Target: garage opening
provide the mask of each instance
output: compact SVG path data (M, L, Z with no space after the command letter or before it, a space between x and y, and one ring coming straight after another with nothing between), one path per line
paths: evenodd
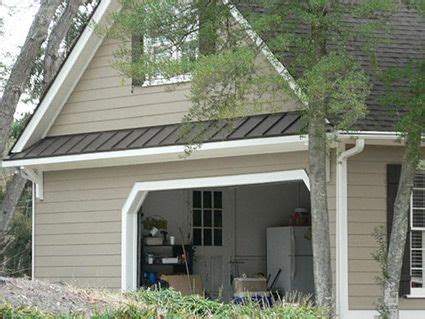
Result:
M314 292L309 189L304 180L297 180L216 187L198 187L151 191L145 197L137 213L137 274L136 278L137 288L156 285L169 286L185 294L198 293L214 299L230 300L246 293L265 293L269 290L276 291L282 295L294 291L310 294Z

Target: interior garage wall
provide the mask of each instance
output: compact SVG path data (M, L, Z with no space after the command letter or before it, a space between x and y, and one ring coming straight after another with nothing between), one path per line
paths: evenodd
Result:
M235 248L235 256L238 262L243 262L239 266L239 273L245 273L249 276L259 272L266 273L266 228L271 227L288 225L289 219L295 208L300 207L309 209L309 192L303 183L293 182L293 183L261 185L252 187L241 187L236 190L236 207L235 205L236 218L235 231L236 229Z
M224 214L234 214L234 225L224 225L225 229L231 227L235 235L234 259L238 261L239 274L246 273L249 277L259 272L266 273L266 227L288 225L290 216L297 207L309 208L309 193L303 182L294 182L290 183L234 187L222 189L224 198L233 198L232 202L225 202ZM165 218L168 222L168 233L177 237L177 242L181 242L179 227L181 228L185 237L185 242L189 242L187 235L191 232L191 223L190 202L191 190L178 190L172 191L150 192L143 205L142 210L145 216L159 216Z

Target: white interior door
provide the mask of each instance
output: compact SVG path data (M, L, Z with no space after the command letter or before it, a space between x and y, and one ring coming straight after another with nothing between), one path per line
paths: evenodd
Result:
M192 236L193 244L195 248L194 265L194 273L200 275L203 281L206 293L212 298L216 298L221 297L225 300L229 300L232 296L231 277L231 260L233 259L234 251L234 195L232 189L203 189L191 191Z

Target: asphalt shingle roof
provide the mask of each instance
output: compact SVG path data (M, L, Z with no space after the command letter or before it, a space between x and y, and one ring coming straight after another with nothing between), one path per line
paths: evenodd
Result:
M416 63L422 61L425 57L425 17L420 14L415 10L407 7L401 7L387 19L385 28L381 30L376 30L373 35L378 40L377 51L377 62L380 69L383 70L394 67L401 67L410 63ZM365 118L358 121L354 129L366 131L392 131L396 130L396 125L403 110L398 110L398 113L393 109L383 106L378 103L378 98L384 95L388 89L376 76L370 61L370 57L361 49L362 43L361 37L359 37L349 44L349 50L370 77L373 87L367 102L369 112ZM244 0L239 2L238 6L242 12L248 15L262 14L267 10L261 5L261 1L253 0ZM301 71L292 67L293 57L291 52L273 52L277 57L293 74L297 78ZM369 20L356 18L346 15L344 21L348 28L357 28ZM300 36L310 33L309 26L304 25L296 28L295 33ZM261 34L267 44L268 38L273 37L273 34ZM274 0L281 1L284 6L284 0ZM343 2L348 0L339 0Z

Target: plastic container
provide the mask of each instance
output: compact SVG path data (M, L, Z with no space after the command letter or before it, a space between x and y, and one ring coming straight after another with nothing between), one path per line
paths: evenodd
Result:
M144 276L147 282L151 284L156 284L158 280L158 277L156 272L145 272Z

